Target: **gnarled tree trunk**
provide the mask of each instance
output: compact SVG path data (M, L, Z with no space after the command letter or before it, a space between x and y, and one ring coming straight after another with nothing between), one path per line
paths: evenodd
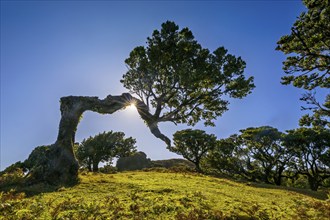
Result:
M105 99L101 100L97 97L70 96L61 98L61 117L58 135L56 142L51 146L47 154L47 161L44 161L43 164L35 164L39 173L33 173L33 168L31 174L31 175L35 181L46 181L54 184L71 184L77 181L78 168L79 166L73 151L73 146L75 142L75 135L78 124L82 115L86 111L92 111L104 114L111 114L133 103L136 105L139 114L149 127L152 134L163 141L170 146L170 141L166 136L162 134L158 128L158 123L157 118L150 113L148 107L141 101L133 97L128 93L124 93L120 96L113 96L109 95Z

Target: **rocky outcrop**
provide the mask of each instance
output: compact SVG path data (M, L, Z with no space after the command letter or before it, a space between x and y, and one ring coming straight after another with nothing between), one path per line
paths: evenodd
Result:
M125 171L140 170L142 169L151 167L151 160L149 159L145 153L140 151L141 152L137 152L130 156L126 157L122 157L118 159L116 166L117 167L118 171Z

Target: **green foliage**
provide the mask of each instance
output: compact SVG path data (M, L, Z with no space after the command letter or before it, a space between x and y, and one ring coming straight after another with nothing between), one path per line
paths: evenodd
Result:
M52 155L55 153L51 151L51 146L46 145L48 146L39 146L34 149L29 156L28 159L23 162L26 169L28 169L29 173L30 179L29 181L34 182L34 180L43 180L48 171L47 168L47 162L49 161L50 155Z
M212 134L206 134L205 131L199 130L186 129L186 130L177 131L173 136L174 146L167 148L171 151L183 156L186 159L194 163L198 172L202 171L200 164L202 159L206 156L207 152L214 148L216 144L216 136Z
M307 189L311 188L309 186L307 177L304 175L299 174L295 174L295 177L291 179L287 179L286 184L286 186L291 186L297 188Z
M159 160L152 161L152 167L160 167L169 168L181 166L185 166L185 167L194 169L195 167L195 165L189 161L185 159L174 158L176 159Z
M325 88L330 88L330 79L329 75L330 67L330 58L329 54L330 48L330 6L328 0L303 0L304 3L308 10L307 12L303 12L298 18L298 19L294 24L291 30L291 34L283 36L278 42L278 46L276 49L288 54L294 54L288 57L284 64L283 68L288 75L283 77L283 84L288 84L292 83L296 87L308 89L309 90L319 86ZM302 72L304 73L294 77L294 73L299 73Z
M316 191L321 186L328 187L330 182L330 130L325 128L319 127L307 128L303 127L298 129L286 131L288 133L283 133L272 127L266 126L243 129L240 135L233 135L225 139L218 140L216 147L210 150L205 160L205 165L207 173L239 179L243 179L255 182L263 182L271 184L290 186L304 188L309 185L311 189Z
M27 171L25 164L20 161L17 162L11 165L4 170L0 172L0 176L4 174L12 173L17 171L18 170Z
M282 83L286 85L292 84L296 87L311 90L318 87L327 89L330 88L330 9L329 0L303 0L304 3L308 10L308 11L301 14L291 29L291 34L283 36L278 42L278 46L276 49L288 54L292 54L283 62L283 68L287 76L282 77ZM300 120L301 125L309 125L313 122L316 124L330 127L330 95L329 93L323 105L317 102L314 95L310 93L306 93L301 99L311 106L307 108L313 111L313 115L306 115Z
M206 125L214 125L213 120L227 110L228 101L222 98L224 95L236 98L241 98L249 94L254 87L253 81L253 77L246 79L243 74L246 64L240 57L236 57L228 53L224 47L220 47L212 53L207 49L203 48L195 39L191 31L187 28L179 29L178 25L173 22L168 21L162 24L161 30L155 30L150 38L147 38L147 47L142 46L136 47L125 61L129 69L127 73L123 75L122 84L132 93L137 95L147 106L155 109L154 117L157 122L166 121L171 121L175 123L187 123L191 126L204 119Z
M240 148L239 140L237 135L233 135L228 138L217 140L216 146L210 151L206 158L206 165L208 168L208 172L214 174L219 175L219 174L227 176L236 177L245 177L244 174L246 172L246 163L244 159L244 155L247 155L246 150Z
M300 125L303 126L324 127L326 127L330 128L330 121L329 116L330 118L330 94L326 95L325 102L322 104L318 102L315 96L315 93L305 93L301 99L301 100L305 101L309 106L310 107L302 107L303 110L312 110L313 114L311 115L307 114L302 117L299 122Z
M117 173L118 169L117 171L117 168L109 164L107 164L105 165L98 170L102 173L112 174Z
M296 170L296 172L307 177L311 190L317 190L319 187L325 180L330 178L330 130L322 128L314 129L316 128L306 128L302 127L304 128L300 128L288 131L288 134L285 139L285 146L290 149L293 155L291 166Z
M25 175L23 169L21 168L14 168L16 169L7 170L7 169L0 174L0 189L6 189L9 187L19 186L24 184L25 182L25 178L24 180Z
M251 186L243 183L237 183L232 181L200 175L173 173L141 172L126 172L109 175L110 174L96 174L88 173L80 176L81 183L73 187L67 188L61 188L53 192L44 193L26 198L25 193L19 193L12 191L5 193L0 191L0 219L12 220L35 219L70 219L74 220L87 219L188 219L283 219L315 219L319 220L328 219L330 212L330 201L321 200L295 192L280 188L275 189Z
M108 132L104 132L97 135L93 137L89 137L88 139L84 139L77 149L76 156L81 166L88 168L91 171L98 171L98 164L101 162L111 162L114 157L121 157L129 155L136 150L136 145L135 147L136 140L130 137L128 138L124 138L125 134L122 132L116 132L110 131ZM93 169L91 168L93 164Z
M50 150L50 146L38 146L32 151L27 160L24 161L24 164L26 168L30 170L33 169L38 169L38 167L35 167L35 164L42 164L46 163L48 159L47 155L49 154Z
M263 126L261 127L253 128L253 127L241 130L240 129L241 134L240 137L244 146L246 146L252 159L254 160L254 163L258 165L258 171L261 178L265 183L274 183L277 185L281 185L281 180L283 172L286 168L288 162L292 155L287 150L282 144L282 140L285 135L281 132L280 132L275 128L267 126Z

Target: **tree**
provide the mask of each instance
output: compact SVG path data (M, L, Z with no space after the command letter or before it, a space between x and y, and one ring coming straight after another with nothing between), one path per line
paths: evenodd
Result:
M215 135L211 134L206 134L205 131L199 130L186 129L186 130L177 131L173 136L174 146L169 147L169 150L183 156L186 159L194 163L198 172L202 172L200 164L202 159L206 156L207 152L214 148L216 144L216 139Z
M285 146L290 149L293 155L293 160L292 165L296 172L307 177L311 189L316 191L325 179L330 178L330 133L329 129L319 128L307 128L303 127L296 129L287 131L288 133L285 138Z
M58 185L66 185L75 184L78 180L78 172L79 164L75 157L74 152L75 134L80 120L85 111L92 111L104 114L111 114L121 109L124 109L132 103L135 103L138 112L149 128L151 132L155 137L159 138L169 145L170 141L166 136L161 133L158 127L154 122L153 116L149 112L147 107L143 102L127 93L124 93L119 96L113 96L109 95L104 99L100 99L97 97L73 96L62 97L60 109L61 111L61 117L57 139L55 143L47 147L47 149L42 149L37 148L33 150L29 157L35 158L41 150L46 151L42 155L42 159L34 160L30 160L29 166L30 178L28 178L36 182L45 182Z
M213 125L213 120L227 110L229 102L221 97L241 98L249 94L254 87L252 76L246 79L244 75L245 63L241 58L228 54L226 49L222 47L218 48L211 54L208 49L204 49L195 40L190 30L186 28L179 31L179 27L173 22L167 22L162 25L161 31L155 30L151 38L147 39L147 47L136 47L130 54L129 58L125 61L128 67L128 72L123 75L122 84L133 94L140 98L136 98L126 92L119 96L107 96L104 100L97 97L70 96L61 98L61 117L58 135L56 142L50 146L50 151L47 157L47 163L42 165L47 172L36 174L43 181L54 184L73 183L77 181L78 170L79 166L73 152L73 148L77 126L83 113L88 110L104 114L111 114L133 103L136 105L138 113L145 122L153 135L165 142L168 146L172 146L169 138L162 134L158 127L158 123L168 121L176 123L187 123L192 125L203 119L207 125ZM154 113L149 113L153 107ZM35 166L40 166L36 162Z
M247 146L249 153L258 165L260 168L259 170L265 183L274 183L277 185L281 185L281 179L286 168L288 162L291 156L282 144L283 134L282 132L278 131L278 129L268 126L264 126L255 128L253 127L241 130L240 131L243 144Z
M98 166L100 162L110 162L114 157L118 157L128 156L136 150L136 145L135 147L136 140L131 137L127 138L124 138L125 134L122 132L115 132L109 131L111 132L104 132L97 135L93 137L89 137L88 139L84 139L78 148L76 154L76 156L81 166L85 167L89 169L89 171L98 172Z
M194 125L199 121L203 119L206 125L214 125L213 120L227 110L228 100L223 99L224 95L235 98L241 98L249 94L254 87L253 81L253 77L245 78L244 71L246 64L240 57L236 57L228 53L224 47L220 47L212 53L207 49L203 48L194 38L192 32L187 28L180 29L174 22L168 21L162 24L162 29L153 31L152 37L147 38L147 47L140 46L135 48L130 54L129 58L124 61L128 67L128 72L123 75L122 83L131 93L137 95L149 108L153 108L155 123L169 121L176 123L186 123L189 125Z
M246 165L245 160L242 160L242 153L245 152L241 150L239 146L240 146L237 135L233 135L228 138L217 140L216 145L209 153L206 158L207 164L209 165L211 173L220 174L230 176L240 176L245 177L247 176Z
M315 93L308 92L310 93L303 94L305 95L300 99L304 101L310 106L308 107L302 107L303 110L311 110L313 111L313 115L305 114L300 120L300 125L305 126L323 127L327 127L330 128L330 94L326 96L325 102L326 103L322 104L316 100Z
M277 43L278 45L276 49L288 54L292 54L283 62L283 68L287 76L282 77L282 84L287 85L292 84L296 87L311 90L317 88L321 88L330 89L330 7L329 0L303 0L304 3L308 10L308 11L301 14L291 29L291 34L283 36ZM308 92L300 99L307 103L310 107L303 107L303 109L308 109L313 111L313 115L305 115L301 120L301 124L308 125L312 124L330 127L330 94L328 94L323 105L317 101L314 93Z

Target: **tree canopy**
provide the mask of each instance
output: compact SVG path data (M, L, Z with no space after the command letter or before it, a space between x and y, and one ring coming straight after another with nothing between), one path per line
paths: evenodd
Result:
M291 34L283 36L281 38L277 43L278 45L276 49L281 51L289 55L283 63L283 69L287 75L282 77L282 84L287 85L292 84L296 87L311 90L317 88L321 88L330 89L330 5L328 0L303 0L304 3L308 10L307 12L303 12L298 18L291 29ZM308 109L313 111L313 115L306 115L301 120L301 125L318 125L330 127L330 94L327 95L324 104L317 101L314 93L308 92L301 99L307 103L309 107L303 107L303 109Z
M206 158L206 163L211 173L219 174L229 176L235 176L237 175L244 176L245 169L246 165L245 161L242 160L242 154L247 154L240 149L239 139L236 134L224 139L217 140L216 146L212 149L211 149Z
M195 164L197 171L201 172L200 163L203 157L205 157L208 152L216 146L216 135L204 133L206 132L198 129L194 130L190 129L184 129L186 130L177 131L173 136L174 146L169 147L169 150L183 156L187 160Z
M253 160L258 164L260 175L265 183L269 183L273 182L277 185L281 185L281 178L291 156L289 152L285 148L282 143L284 134L277 129L269 126L262 126L260 127L251 127L246 129L240 130L241 133L240 137L242 140L243 145L247 147Z
M101 162L111 162L114 157L122 157L127 156L136 150L136 145L135 147L136 140L130 137L125 139L125 134L122 132L116 132L110 131L108 132L104 132L99 134L95 136L84 139L77 149L76 154L78 160L81 166L88 168L91 171L98 171L98 164Z
M308 89L312 89L319 86L325 88L330 88L330 54L329 56L330 48L330 6L328 0L303 0L304 3L308 10L308 11L301 14L291 29L291 34L283 36L278 42L278 46L276 49L292 56L288 56L284 64L283 68L288 75L283 77L283 84L288 84L292 83L296 87ZM298 73L298 76L293 74Z
M302 127L294 130L289 130L285 138L285 146L291 150L293 157L293 161L292 165L299 174L307 176L309 184L312 190L317 190L324 180L330 178L330 130L322 128L314 129L316 128L306 128Z
M219 47L212 53L207 49L202 47L195 39L191 31L187 28L180 29L174 22L168 21L162 24L161 30L155 30L151 37L147 37L147 46L137 46L125 61L129 70L123 76L121 82L131 93L137 95L149 108L154 110L154 117L156 122L169 121L176 123L186 123L189 125L195 125L199 120L204 120L205 125L214 125L213 121L217 117L222 115L227 109L229 101L223 98L224 95L235 98L241 98L249 94L254 87L253 81L253 77L245 78L244 71L246 64L240 57L236 57L232 55L223 47Z

